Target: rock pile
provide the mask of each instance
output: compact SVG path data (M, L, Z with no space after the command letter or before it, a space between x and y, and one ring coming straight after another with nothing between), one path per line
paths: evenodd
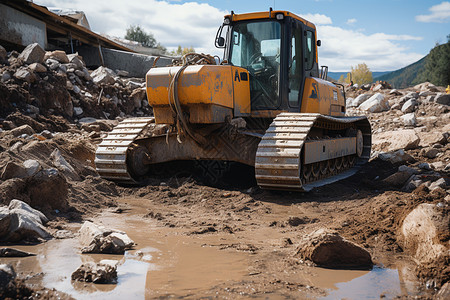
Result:
M115 72L102 66L92 71L88 70L81 56L60 51L45 52L38 44L32 44L24 49L22 53L2 51L0 59L0 119L17 110L34 118L40 114L45 116L55 114L75 121L85 117L90 117L112 119L119 117L148 115L152 113L146 98L144 78L131 78L121 77L127 73L119 70Z

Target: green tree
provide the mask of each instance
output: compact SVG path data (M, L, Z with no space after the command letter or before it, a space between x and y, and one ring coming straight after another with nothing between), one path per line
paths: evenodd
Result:
M195 52L195 50L192 46L190 47L182 47L180 44L177 49L178 50L172 50L170 53L171 55L176 56L181 56L186 54L189 53Z
M368 83L372 83L373 80L372 73L368 67L365 63L361 63L354 67L352 65L351 70L352 80L354 84L362 85ZM348 76L347 79L348 81Z
M425 65L423 69L417 76L413 83L419 83L427 81L433 83L434 85L445 86L450 85L450 34L447 37L448 40L446 44L440 45L436 45L430 52L426 58Z
M125 39L136 41L140 43L144 46L154 48L157 46L157 42L152 33L147 33L138 25L135 26L131 25L130 26L126 31Z
M138 25L135 26L131 25L127 28L126 32L125 39L138 42L142 44L143 46L152 48L156 48L160 50L164 53L166 52L166 48L163 46L158 42L157 42L152 33L148 33Z

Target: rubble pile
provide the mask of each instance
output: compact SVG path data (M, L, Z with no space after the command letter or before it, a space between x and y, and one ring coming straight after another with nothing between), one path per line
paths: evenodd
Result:
M87 117L113 119L117 117L140 116L151 114L151 110L146 99L144 78L126 78L127 72L120 70L115 71L102 66L94 70L88 70L81 56L74 54L67 54L63 51L58 50L50 52L45 51L36 43L28 46L20 53L13 51L8 53L4 50L0 56L0 118L8 116L10 113L18 111L33 118L39 116L58 115L75 122L82 118Z
M437 87L430 83L426 82L404 90L397 90L384 87L381 83L376 85L368 92L362 89L349 88L346 94L350 96L346 99L347 115L367 115L371 123L373 135L372 140L372 159L377 158L394 164L397 168L397 172L382 180L387 184L399 188L404 191L410 192L423 185L430 191L439 190L448 190L450 186L448 179L450 172L450 94L446 94L444 87Z

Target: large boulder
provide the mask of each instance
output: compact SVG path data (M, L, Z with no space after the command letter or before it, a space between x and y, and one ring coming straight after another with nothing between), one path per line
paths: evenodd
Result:
M112 229L108 229L100 225L96 225L92 222L86 221L83 225L80 230L80 244L83 248L81 249L82 253L104 253L123 254L125 250L131 249L135 244L127 235L125 232L120 231Z
M311 233L305 236L304 237L299 244L295 256L305 260L309 260L322 267L333 268L358 269L370 269L373 265L370 253L361 247L341 237L337 232L322 228Z
M358 95L353 101L352 100L351 107L357 107L361 105L364 102L372 96L369 94L360 94L362 95Z
M420 142L420 140L416 133L413 129L407 129L405 130L387 131L376 134L373 137L373 144L374 148L381 147L383 151L393 151L401 149L408 150L417 148Z
M388 101L383 94L379 93L376 93L371 97L367 100L362 103L358 108L365 111L373 113L375 113L389 110L389 106Z
M40 239L50 239L51 235L43 225L48 219L41 212L34 209L27 204L19 200L13 199L7 209L1 207L0 214L0 239L11 242L15 242L23 240L29 240L34 241Z
M45 52L38 43L34 43L27 46L22 52L19 56L18 58L23 59L24 62L28 64L37 63L42 63L44 59L45 53Z
M75 281L87 282L91 282L101 284L113 284L117 283L117 264L109 263L111 262L103 260L98 263L92 262L88 262L83 264L75 271L71 274L71 279Z
M445 207L427 203L422 203L409 213L404 220L400 230L400 239L403 245L403 249L411 254L414 259L420 264L427 264L449 255L449 247L448 240L450 236L449 230L450 218L448 211Z
M17 127L11 130L10 131L9 133L16 137L20 136L24 134L31 135L35 133L35 132L31 126L27 125L23 125L18 127Z

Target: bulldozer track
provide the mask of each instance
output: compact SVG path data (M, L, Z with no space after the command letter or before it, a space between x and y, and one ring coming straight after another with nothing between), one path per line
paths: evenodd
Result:
M341 129L346 125L359 121L363 121L366 117L340 118L335 118L317 114L295 113L280 113L273 121L260 142L256 153L255 172L257 182L260 187L268 189L275 189L299 191L308 191L315 187L321 186L327 184L346 178L354 174L358 171L358 166L367 161L370 155L370 124L368 128L362 128L365 136L363 155L359 158L354 167L341 173L331 172L330 174L318 176L317 181L304 180L301 170L302 166L301 153L302 148L308 138L308 134L313 127L324 128L322 127Z
M121 183L134 184L136 182L129 173L127 166L127 152L130 146L139 135L149 124L154 122L154 117L147 118L143 117L141 118L134 118L126 119L119 123L98 146L95 158L95 162L96 170L102 178Z

